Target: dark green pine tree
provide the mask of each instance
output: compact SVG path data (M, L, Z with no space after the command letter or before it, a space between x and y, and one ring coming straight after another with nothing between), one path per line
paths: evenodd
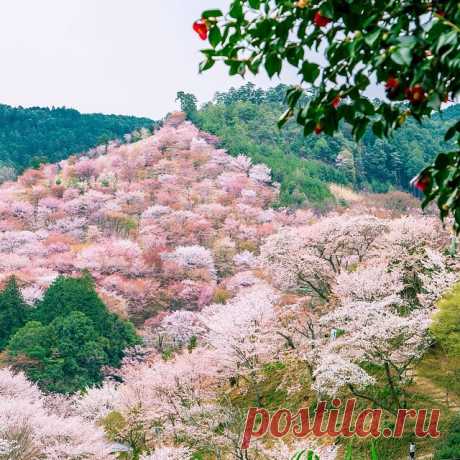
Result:
M106 307L95 291L95 287L94 282L89 273L85 273L82 277L76 278L59 276L50 286L45 293L43 298L38 304L34 314L34 319L44 324L48 324L54 320L57 316L66 316L75 311L79 311L83 313L96 324L101 323L105 318L107 314Z
M41 388L47 391L66 393L71 393L102 382L102 366L119 367L124 354L124 349L140 343L132 324L119 318L108 311L96 292L94 282L88 273L80 278L59 277L49 288L31 315L32 321L28 322L11 337L6 348L6 360L13 368L25 371L29 378L38 383Z
M0 350L4 349L11 335L12 335L26 323L28 317L29 309L27 305L24 301L20 291L15 277L13 275L9 280L4 290L0 294Z
M41 388L47 391L63 393L72 393L92 385L101 383L103 378L100 368L108 363L108 358L104 350L107 345L107 339L98 335L91 320L82 313L76 311L65 317L59 317L47 326L35 321L31 321L13 335L8 346L8 361L14 368L25 371L30 379L37 382Z
M99 297L95 289L94 281L89 273L85 273L81 278L58 277L48 289L34 312L34 319L44 324L49 324L59 316L67 316L73 312L77 311L82 313L91 320L98 335L107 338L107 345L104 350L107 354L109 366L117 367L123 357L123 350L127 347L138 343L138 339L131 323L120 319L117 315L109 312L103 302Z

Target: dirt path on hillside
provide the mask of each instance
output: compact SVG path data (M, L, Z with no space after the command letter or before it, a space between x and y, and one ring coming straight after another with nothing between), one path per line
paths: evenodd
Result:
M456 395L452 394L447 395L445 390L437 385L427 378L417 375L414 377L415 385L421 389L425 390L424 393L430 397L435 401L442 405L447 405L449 409L453 412L460 412L460 399Z

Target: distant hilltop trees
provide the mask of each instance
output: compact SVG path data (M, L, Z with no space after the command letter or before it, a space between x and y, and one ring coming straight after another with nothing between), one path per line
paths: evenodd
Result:
M140 129L151 129L155 122L151 119L126 116L95 114L82 114L76 110L65 108L13 107L6 105L0 105L0 182L11 179L28 167L37 167L42 163L56 162L66 158L72 154L83 152L98 145L103 145L114 139L119 139L123 141L138 140L142 137Z
M433 161L438 152L447 150L452 146L443 139L445 130L460 114L460 104L454 104L420 124L412 120L399 130L390 139L379 139L369 128L359 143L353 139L351 125L342 122L338 133L333 137L313 134L305 137L302 128L293 120L280 130L276 126L277 120L287 108L285 97L287 86L281 85L265 90L257 88L252 82L238 88L231 88L226 92L217 92L213 100L199 107L194 106L196 99L192 94L178 93L178 98L189 119L202 129L219 137L223 148L227 149L231 155L246 154L256 163L264 163L272 169L273 178L281 184L280 204L284 206L311 206L328 207L332 199L327 184L331 182L352 186L357 189L380 193L395 190L410 190L410 181L424 167Z

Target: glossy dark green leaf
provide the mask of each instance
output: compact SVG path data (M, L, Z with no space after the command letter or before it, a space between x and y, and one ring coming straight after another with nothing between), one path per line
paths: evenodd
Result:
M217 18L223 16L223 12L219 9L209 9L211 10L206 10L202 13L202 17L206 19L211 18Z
M320 70L319 65L315 63L311 63L307 61L304 61L302 65L301 72L301 73L303 77L306 82L313 83L317 79L320 74Z
M234 0L232 4L231 5L229 13L231 17L235 18L236 19L242 19L244 15L241 0Z
M200 72L203 72L211 68L212 68L215 63L216 62L212 59L208 59L199 64L201 65L199 67Z
M282 62L280 58L275 54L269 54L266 58L265 63L265 67L268 74L271 77L276 74L278 74L281 70L282 66Z
M215 26L210 29L209 36L208 38L211 45L211 46L215 48L221 41L222 38L220 30L218 26Z
M397 64L401 66L407 66L411 65L412 59L412 53L410 48L402 47L396 49L392 54L391 52L391 59Z
M445 135L445 140L447 141L453 138L456 133L459 132L460 134L460 121L459 121L448 129Z
M458 40L458 34L455 30L451 30L450 32L442 34L439 38L439 40L436 47L436 52L438 52L445 46L451 46L456 44Z
M370 81L368 77L362 73L359 73L355 75L355 84L361 89L365 89L369 86L370 82Z
M381 31L380 29L376 29L376 30L369 34L365 36L364 40L368 46L373 47L379 38Z
M376 121L372 126L372 130L375 135L379 138L382 138L384 134L384 130L383 123L380 121Z
M356 140L359 141L363 136L367 128L369 120L366 118L356 118L355 121L353 128L353 134Z
M292 111L290 110L292 109L287 109L280 118L277 123L278 127L281 128L287 123L291 116Z
M434 167L439 170L444 169L449 163L449 157L448 155L444 153L440 153L437 157L434 164Z

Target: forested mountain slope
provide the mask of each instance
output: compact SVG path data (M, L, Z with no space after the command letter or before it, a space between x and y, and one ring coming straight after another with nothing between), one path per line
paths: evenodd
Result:
M147 118L139 118L131 116L124 116L97 114L81 114L77 110L64 108L41 108L37 107L27 108L0 105L0 165L9 166L20 172L25 168L41 162L54 162L67 158L70 154L83 152L99 144L115 138L121 138L126 134L143 127L151 128L154 122Z
M265 163L272 168L274 179L281 183L281 201L282 205L319 204L327 202L331 197L324 182L334 182L352 185L357 188L377 192L385 192L392 188L407 190L411 179L441 151L448 148L442 137L449 119L458 117L459 105L453 106L421 125L411 120L389 140L378 139L369 130L359 144L354 141L348 126L343 126L341 132L335 137L311 135L305 138L300 127L293 121L280 130L276 129L276 122L285 109L283 101L286 87L282 85L265 91L258 89L249 83L238 89L232 89L226 93L218 93L212 102L206 104L191 116L201 128L218 136L222 141L223 146L232 154L246 153L255 161Z
M25 171L17 180L0 185L0 332L0 445L8 458L184 460L290 460L299 449L311 448L324 460L343 460L342 452L353 442L353 459L365 460L371 441L340 439L340 451L329 440L283 438L274 443L263 437L243 451L240 440L249 407L264 407L272 413L283 406L297 413L301 407L313 407L322 399L358 397L359 411L373 405L383 408L385 426L393 422L392 415L401 407L433 407L424 389L411 386L420 359L448 346L457 351L458 341L446 335L458 323L451 307L458 304L456 297L446 297L434 329L430 327L437 300L458 281L457 258L446 255L451 236L436 217L423 216L418 207L400 212L378 207L377 201L350 191L349 208L338 207L323 217L308 209L272 209L279 192L268 167L243 155L231 156L216 146L217 139L184 120L184 114L175 113L153 135L134 143L117 145ZM402 438L373 440L380 460L404 459L410 434ZM441 360L453 382L459 372L455 354ZM443 406L442 431L452 414L448 404ZM113 443L122 444L129 454L112 455ZM433 453L434 441L417 449L420 454ZM453 394L457 386L446 379L445 383Z

